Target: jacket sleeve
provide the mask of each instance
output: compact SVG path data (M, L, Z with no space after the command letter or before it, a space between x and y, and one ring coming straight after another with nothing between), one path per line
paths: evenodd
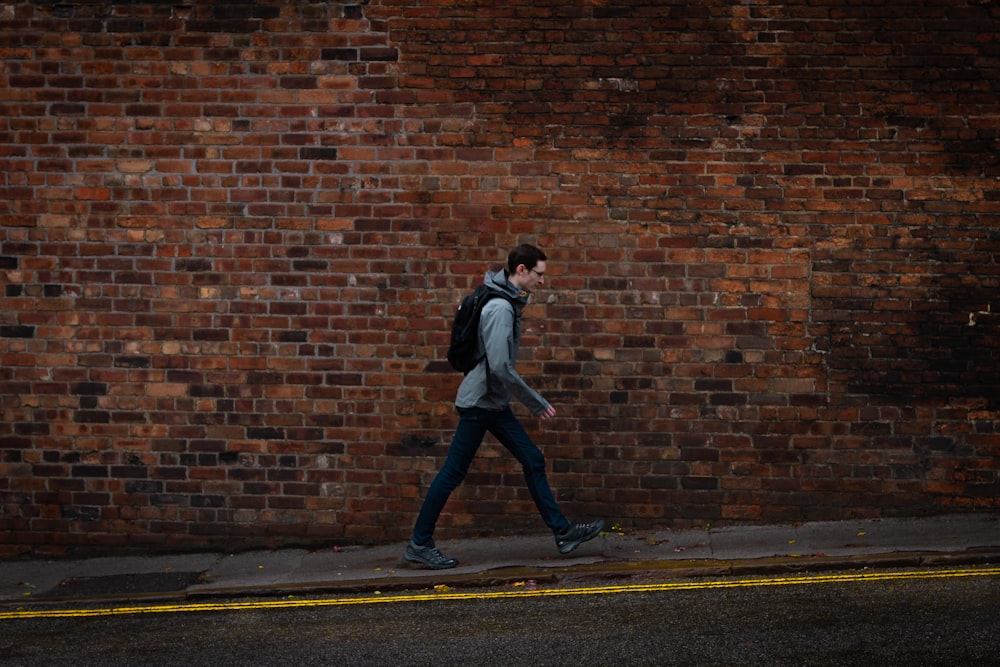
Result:
M483 339L489 373L492 379L501 383L535 415L541 414L549 407L549 403L540 395L528 386L517 372L515 367L518 344L514 329L515 321L513 306L503 299L494 299L483 309L480 329Z

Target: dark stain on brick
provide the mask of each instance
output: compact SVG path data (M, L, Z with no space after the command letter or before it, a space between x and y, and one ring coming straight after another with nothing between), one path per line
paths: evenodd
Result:
M306 89L310 90L317 87L317 79L315 76L303 75L297 76L285 76L279 78L279 84L282 89Z
M297 260L293 262L293 269L297 271L327 271L329 268L329 263L324 260Z
M169 370L167 373L167 381L177 383L195 383L203 381L203 374L197 371L185 370Z
M150 502L154 505L170 505L187 506L187 497L180 494L158 494L150 497Z
M190 504L192 507L211 508L225 507L225 497L220 495L191 495Z
M136 368L147 368L151 366L151 361L149 357L137 356L120 356L115 358L115 367Z
M746 394L738 393L721 393L711 394L709 397L709 403L716 406L721 405L725 406L742 405L747 403L748 397Z
M278 286L283 286L287 287L292 286L306 286L308 283L308 277L303 275L292 275L272 274L271 280L273 285Z
M363 382L363 378L361 374L349 373L328 373L326 376L326 384L334 386L360 386Z
M229 330L223 329L197 329L192 332L193 340L208 341L228 341L230 338L230 334Z
M125 482L125 493L150 494L161 493L163 489L163 482L150 480L134 480Z
M707 477L699 477L689 476L681 478L681 485L683 489L690 490L713 490L717 489L719 485L719 481L717 478Z
M33 338L35 334L35 327L27 325L2 325L0 328L0 337L19 338Z
M27 449L33 447L33 439L26 437L0 437L0 451L18 449Z
M286 435L289 440L300 441L319 441L324 439L324 430L317 428L310 428L296 427L286 429Z
M334 147L303 147L299 149L300 159L307 160L323 160L334 161L338 159L338 149Z
M357 61L359 57L359 50L355 48L342 47L344 48L325 48L321 50L321 59L326 60L348 61L350 62Z
M83 115L86 111L86 107L84 104L74 103L51 104L50 111L52 114L57 116L74 115Z
M720 391L724 392L732 390L732 381L724 379L699 379L695 381L695 391Z
M720 453L718 449L706 447L684 447L680 449L681 456L681 460L686 461L720 461Z
M325 117L352 117L356 113L354 107L347 105L328 105L320 107L319 114Z
M72 466L71 473L73 477L95 478L102 477L100 478L107 477L108 473L108 469L107 466L97 465L89 465L83 464Z
M225 390L223 386L211 384L192 384L189 391L189 395L193 397L220 397L224 396Z
M364 61L398 61L398 50L391 47L365 47L360 50L360 59Z
M269 440L284 439L285 435L284 429L279 427L247 427L247 438L252 439Z
M107 383L91 382L79 382L81 383L76 383L71 386L71 393L79 395L107 395Z
M192 272L207 271L211 271L213 268L213 263L211 259L197 258L182 258L175 261L175 268L179 271L188 271Z
M340 414L322 414L319 413L308 416L308 424L323 427L342 427L346 422L344 415Z
M79 410L74 413L74 421L77 423L110 423L110 414L108 411L96 410Z
M17 422L14 426L14 433L20 435L46 435L50 433L50 427L48 423L40 422Z
M101 514L101 508L91 506L77 507L67 507L63 506L60 511L63 518L86 521L95 521L99 519Z
M290 331L284 331L278 332L277 337L278 341L283 342L304 342L308 340L308 331L302 330L294 330Z
M125 466L112 466L110 470L111 476L115 478L142 479L148 477L148 469L144 466L127 465Z

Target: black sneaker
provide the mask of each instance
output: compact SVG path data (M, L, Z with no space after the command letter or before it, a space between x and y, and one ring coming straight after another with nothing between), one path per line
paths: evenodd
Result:
M605 523L602 519L594 522L582 524L572 524L565 532L555 535L555 540L558 548L561 554L567 554L573 551L582 543L590 540L599 535L604 528Z
M422 546L417 545L411 540L406 549L405 556L405 560L410 562L422 564L433 570L437 570L454 568L458 563L456 559L445 557L432 541Z

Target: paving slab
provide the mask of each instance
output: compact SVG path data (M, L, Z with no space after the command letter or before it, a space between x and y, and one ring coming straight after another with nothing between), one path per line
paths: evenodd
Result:
M253 589L271 586L279 582L291 572L295 571L309 552L304 549L295 549L249 551L217 558L205 572L202 581L191 586L190 590L196 592L219 588L231 589L238 588L249 588Z
M987 515L973 514L946 517L867 520L836 522L821 522L804 524L797 529L803 541L830 555L860 555L877 553L915 551L953 551L960 548L968 549L974 546L1000 546L1000 517Z
M711 557L718 560L742 559L749 557L761 557L765 554L771 557L802 554L804 544L800 544L799 531L793 526L780 526L750 526L739 528L720 528L711 530L708 535Z

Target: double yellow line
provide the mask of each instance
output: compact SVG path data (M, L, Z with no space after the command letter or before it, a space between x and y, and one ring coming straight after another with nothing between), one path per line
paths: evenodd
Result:
M522 588L502 591L442 592L436 591L405 595L379 595L360 597L308 599L289 598L277 600L223 602L186 603L102 608L18 610L0 613L0 620L88 617L176 613L308 608L449 600L493 600L509 598L522 598L657 592L819 584L1000 576L1000 568L976 568L848 573L760 578L743 578L599 586L592 587L537 589Z

